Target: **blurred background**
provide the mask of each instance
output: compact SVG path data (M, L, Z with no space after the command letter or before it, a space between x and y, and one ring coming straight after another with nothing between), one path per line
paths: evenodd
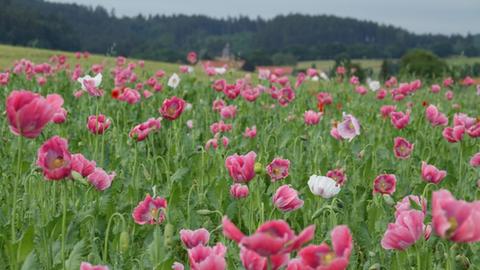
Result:
M397 74L412 66L411 59L420 60L424 66L414 73L424 72L426 76L438 76L446 72L455 77L467 74L480 77L480 1L468 0L414 0L396 1L374 0L340 0L334 1L312 0L281 1L265 0L222 1L218 0L194 1L179 0L175 1L140 0L135 1L119 0L56 0L52 1L34 0L0 0L0 43L19 46L67 51L87 51L91 53L112 56L119 56L175 63L185 62L185 55L190 51L196 51L200 59L214 65L249 71L253 71L260 66L287 66L292 74L312 66L329 72L340 64L362 70L368 76L386 77ZM7 59L11 54L4 53L10 48L1 47L0 55Z

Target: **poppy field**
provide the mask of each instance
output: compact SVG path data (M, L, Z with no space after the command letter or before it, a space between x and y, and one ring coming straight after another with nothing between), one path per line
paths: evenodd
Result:
M282 68L261 69L254 73L241 73L224 67L200 66L196 54L192 51L174 72L148 69L145 62L118 57L112 66L101 62L89 64L89 53L77 53L74 57L57 54L41 63L19 59L0 74L1 103L0 152L1 198L0 269L180 269L209 270L236 269L258 270L277 269L480 269L480 111L480 86L470 77L455 80L447 76L433 80L392 77L386 81L362 80L340 65L330 76L313 68L288 76Z

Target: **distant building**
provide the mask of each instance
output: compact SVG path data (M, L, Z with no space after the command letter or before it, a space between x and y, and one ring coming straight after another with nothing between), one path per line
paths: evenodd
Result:
M235 59L235 57L230 51L230 45L231 44L227 43L222 51L222 53L221 57L218 57L213 60L201 60L200 63L203 67L207 67L221 68L225 67L228 69L241 69L243 66L245 62L244 60L239 60Z

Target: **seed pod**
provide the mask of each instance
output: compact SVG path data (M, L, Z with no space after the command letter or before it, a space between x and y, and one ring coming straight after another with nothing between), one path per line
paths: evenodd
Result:
M129 235L127 231L122 231L119 238L119 242L120 252L123 253L127 252L129 245Z
M254 166L254 169L255 173L262 173L263 171L263 167L261 163L257 162L256 162Z
M165 225L164 234L164 246L167 247L171 246L173 242L174 228L175 227L171 224L169 223Z

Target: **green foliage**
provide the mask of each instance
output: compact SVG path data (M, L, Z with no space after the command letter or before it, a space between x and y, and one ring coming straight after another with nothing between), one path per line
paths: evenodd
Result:
M408 75L415 76L431 78L437 78L443 75L447 69L447 64L436 55L431 52L424 50L416 49L410 51L404 55L401 59L400 64L400 73L404 75Z
M297 60L295 56L293 54L287 53L277 53L272 56L272 61L273 65L282 66L294 66L297 64Z

